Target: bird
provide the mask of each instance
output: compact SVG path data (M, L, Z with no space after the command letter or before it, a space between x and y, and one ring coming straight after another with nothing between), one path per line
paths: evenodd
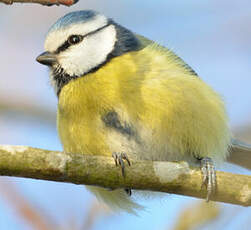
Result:
M186 161L190 164L200 166L202 174L202 184L207 190L207 201L216 192L216 164L224 161L228 155L231 138L228 115L222 97L203 81L195 71L171 50L143 36L133 32L101 13L91 10L81 10L69 13L58 19L50 28L46 36L44 46L45 51L36 58L38 62L49 67L50 71L50 81L58 99L57 126L60 139L65 152L113 157L116 165L120 165L124 176L125 166L129 170L132 159L155 161ZM112 190L100 187L86 186L90 191L114 210L136 213L144 207L138 202L130 188Z

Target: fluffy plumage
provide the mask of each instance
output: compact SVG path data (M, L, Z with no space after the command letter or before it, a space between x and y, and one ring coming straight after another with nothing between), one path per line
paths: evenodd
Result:
M58 64L52 64L52 81L58 91L58 86L53 73L58 65L63 69L58 78L70 76L69 81L61 86L59 95L58 112L58 131L65 151L70 152L111 156L113 152L126 152L129 158L135 159L170 161L185 160L194 164L199 163L198 158L209 157L218 162L226 158L230 141L230 134L227 117L222 99L212 88L207 85L196 75L194 71L172 52L141 36L137 36L119 25L99 14L91 11L80 11L65 16L54 25L48 34L45 45L46 50L52 53L72 34L80 34L84 36L92 31L99 30L86 37L83 41L56 55ZM122 190L110 191L102 188L89 187L89 189L113 208L133 212L142 208ZM100 30L104 25L109 25Z

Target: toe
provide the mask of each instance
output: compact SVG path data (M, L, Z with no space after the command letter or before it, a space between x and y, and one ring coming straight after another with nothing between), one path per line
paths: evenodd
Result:
M126 153L122 152L124 153L121 153L122 159L126 160L129 166L131 165L130 161Z
M207 189L207 195L206 200L209 201L212 194L214 194L216 189L216 173L214 165L212 160L211 159L211 158L206 157L201 159L201 169L203 178L202 185L203 186L205 185Z
M116 166L120 165L121 167L123 177L125 177L125 166L124 159L128 164L130 167L131 165L131 163L126 153L122 152L120 153L114 152L112 155L112 156L114 159Z
M117 153L114 152L113 154L112 152L112 156L114 160L116 166L118 166L118 157Z

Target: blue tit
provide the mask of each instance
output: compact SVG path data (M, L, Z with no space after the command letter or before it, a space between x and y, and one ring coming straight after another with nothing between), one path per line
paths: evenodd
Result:
M50 80L58 98L57 127L64 151L74 153L114 156L116 160L121 163L135 159L157 161L186 161L192 164L201 164L203 177L203 183L207 185L208 199L215 189L216 181L214 162L221 162L227 157L231 136L223 100L211 87L204 83L192 69L170 50L142 36L136 34L103 15L91 10L83 10L69 13L62 17L50 28L45 41L45 52L37 57L37 61L50 67ZM115 210L124 210L130 212L135 212L143 207L137 203L130 189L121 189L110 191L104 188L88 186L89 190Z

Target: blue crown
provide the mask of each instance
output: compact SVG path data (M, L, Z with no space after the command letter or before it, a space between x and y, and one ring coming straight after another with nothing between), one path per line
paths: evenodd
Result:
M69 13L59 19L58 20L56 23L51 26L48 33L52 32L53 31L67 27L73 24L76 24L85 22L89 21L98 14L97 12L90 10L85 10L81 11L77 11Z

